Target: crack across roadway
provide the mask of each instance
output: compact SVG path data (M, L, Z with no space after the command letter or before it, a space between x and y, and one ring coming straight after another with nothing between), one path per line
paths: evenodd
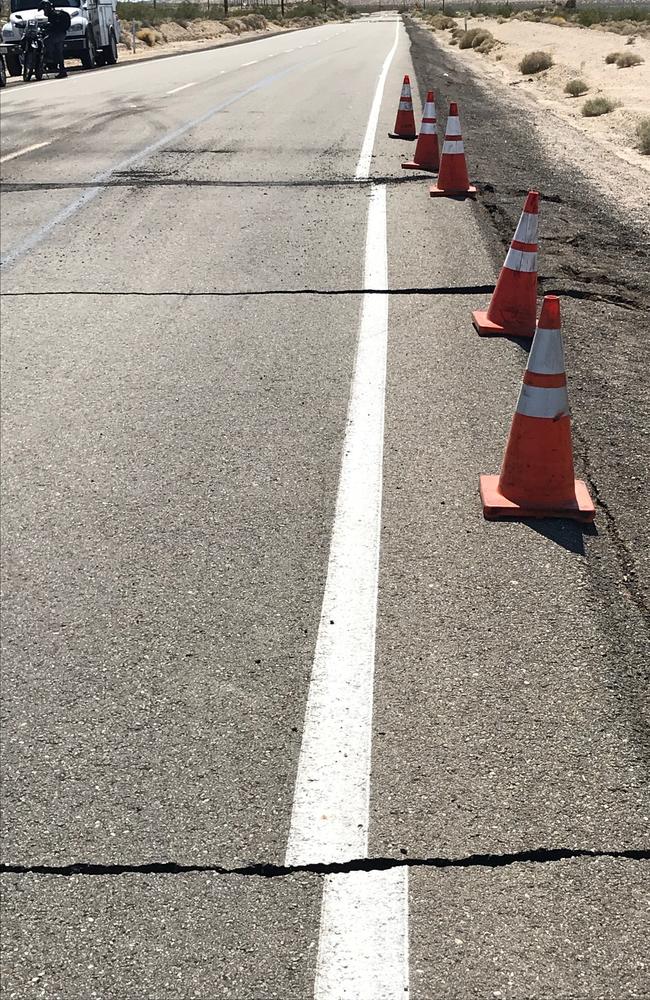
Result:
M118 876L128 874L157 875L170 875L194 873L209 873L226 876L242 876L268 878L284 877L301 873L322 876L355 872L373 872L404 868L458 869L481 868L495 869L517 864L551 864L567 860L592 860L605 859L639 861L650 861L650 849L630 849L618 850L596 849L538 848L500 854L473 854L456 858L443 857L411 858L376 857L355 859L345 862L282 865L262 863L229 868L215 864L184 864L171 861L136 864L108 864L84 862L74 862L67 865L38 865L0 864L0 874L31 874L69 877L77 875L98 876Z
M86 181L8 182L0 183L0 192L5 193L47 192L56 190L99 189L115 187L128 188L183 187L234 188L256 188L260 189L275 188L317 188L321 189L352 188L364 188L375 185L400 185L422 181L422 177L417 175L359 178L327 178L294 180L290 179L276 180L263 179L259 180L241 179L228 180L211 178L200 179L194 178L177 178L138 172L126 174L115 173L106 179Z
M493 284L441 287L377 288L322 289L318 288L243 290L226 291L222 290L187 291L177 290L150 291L133 289L129 290L43 290L0 293L5 297L78 296L129 297L156 297L175 296L184 298L199 297L253 297L283 295L293 296L308 295L334 296L347 295L460 295L491 294L495 288Z

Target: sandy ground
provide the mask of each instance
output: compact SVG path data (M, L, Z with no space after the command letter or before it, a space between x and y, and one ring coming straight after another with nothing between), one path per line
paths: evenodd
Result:
M119 61L126 61L182 52L186 52L229 45L282 32L300 30L309 25L298 22L282 26L269 21L267 29L243 31L239 34L232 33L227 27L216 20L189 22L189 31L174 22L160 24L157 30L163 34L166 41L150 47L143 41L137 38L135 51L131 49L132 37L127 24L122 24L122 40L119 46Z
M625 190L630 178L630 170L621 168L626 164L643 188L647 188L650 157L640 153L636 147L635 131L639 119L650 114L650 39L637 37L631 45L626 45L626 37L599 30L514 20L499 23L497 19L480 16L466 19L468 28L486 28L502 43L486 55L468 49L448 48L477 72L516 94L533 105L535 123L548 132L556 143L561 136L565 147L574 143L576 156L582 165L598 173L605 168L610 174L611 184L629 204L629 191ZM523 76L518 67L521 57L532 50L543 50L552 54L555 64L547 71L528 77ZM586 98L602 94L622 103L612 113L596 118L582 118L581 109ZM646 61L639 66L623 69L605 63L605 55L615 51L636 52ZM564 93L565 82L576 77L584 79L590 91L582 97L573 98ZM434 37L447 47L451 38L450 32L437 30ZM573 127L570 134L558 127L558 120Z

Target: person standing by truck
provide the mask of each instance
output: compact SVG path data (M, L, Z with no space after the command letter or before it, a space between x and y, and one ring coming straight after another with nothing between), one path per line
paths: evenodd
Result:
M45 0L38 8L44 12L48 22L47 35L47 61L55 64L58 70L56 77L58 79L67 77L64 59L64 43L67 31L70 27L71 21L69 14L65 10L57 9L49 0Z

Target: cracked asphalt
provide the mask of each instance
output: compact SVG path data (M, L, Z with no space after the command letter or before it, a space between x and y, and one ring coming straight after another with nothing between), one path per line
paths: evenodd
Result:
M314 996L324 875L405 865L409 870L409 995L420 1000L641 1000L650 994L648 730L648 436L647 253L631 222L544 156L513 104L501 105L411 23L401 28L379 116L371 177L386 184L389 289L389 328L368 857L340 866L284 867L297 764L325 578L359 324L369 186L352 182L380 69L395 35L395 16L386 16L8 90L2 101L2 154L46 140L51 145L3 164L1 242L9 253L85 193L89 199L49 229L3 275L3 343L2 997L121 1000L301 1000ZM497 471L526 358L521 343L478 339L469 312L486 303L528 187L541 190L541 288L562 291L577 474L587 479L599 507L595 529L550 522L499 524L482 521L477 486L478 473ZM427 199L427 179L404 175L399 164L412 147L387 139L405 71L423 92L436 85L442 122L447 97L458 99L472 178L480 188L477 203Z

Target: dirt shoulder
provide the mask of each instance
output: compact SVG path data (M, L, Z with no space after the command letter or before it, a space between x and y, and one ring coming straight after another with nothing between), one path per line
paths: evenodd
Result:
M497 43L487 52L457 48L449 30L435 30L436 41L498 92L509 91L534 122L538 136L551 152L560 150L609 197L613 196L639 220L639 212L650 233L650 205L638 195L650 183L650 157L639 150L636 129L639 121L650 114L650 39L638 36L628 46L626 38L606 31L542 23L481 17L467 18L467 28L490 31ZM518 67L522 57L532 51L548 52L553 58L552 68L533 75L523 75ZM620 104L610 113L595 117L584 117L581 112L586 99L605 96ZM638 65L623 69L604 61L607 55L618 50L645 60ZM564 92L566 82L581 78L589 90L575 99ZM462 29L465 19L456 21Z
M548 143L544 123L549 115L521 99L519 87L495 86L494 80L435 35L407 16L406 22L421 101L429 87L436 89L442 127L450 99L458 102L470 176L480 189L474 211L493 252L496 278L529 188L541 191L539 292L561 295L571 400L574 414L574 448L578 475L587 479L598 507L597 536L589 540L589 565L596 591L604 595L604 614L619 614L624 629L626 603L633 602L650 624L650 505L644 485L650 465L650 393L647 386L650 367L650 254L640 209L635 213L613 188L607 190L604 177L596 183L589 171L565 153L570 133L555 121L553 143ZM645 198L647 177L643 187L637 183L633 191L638 206ZM569 547L578 554L584 550L584 539L575 534ZM559 527L542 529L563 544Z
M131 27L126 23L122 23L122 40L119 46L119 58L121 62L136 61L168 55L239 44L259 38L290 32L330 22L309 18L297 19L279 24L256 14L253 19L230 18L228 24L216 20L200 19L179 23L174 21L164 22L153 28L137 26L134 49Z

